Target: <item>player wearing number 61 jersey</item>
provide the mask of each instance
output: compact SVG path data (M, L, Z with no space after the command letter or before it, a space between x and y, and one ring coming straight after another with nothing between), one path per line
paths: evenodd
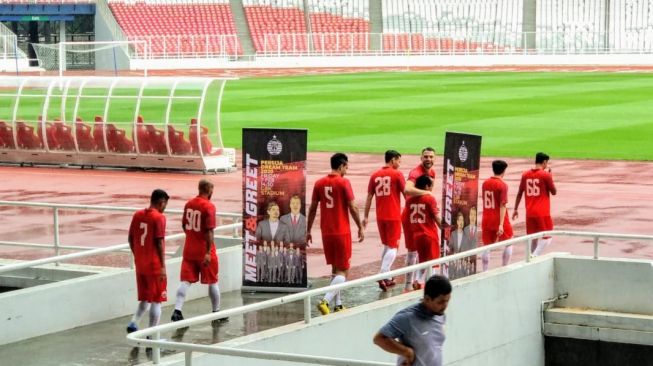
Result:
M518 208L523 194L525 193L526 215L526 228L527 234L530 234L553 229L553 224L550 212L550 195L556 195L557 191L553 181L549 164L549 156L544 153L540 152L536 154L535 163L535 168L530 169L523 173L516 199L513 215L513 220L518 217ZM534 240L531 244L533 255L539 255L551 241L551 237L544 237L538 240Z
M483 182L482 189L483 214L482 219L482 234L483 244L487 245L512 238L513 232L508 215L506 206L508 201L508 187L502 179L508 164L502 160L494 160L492 166L494 175ZM509 263L512 253L512 246L506 246L503 253L502 262L504 266ZM483 272L487 270L489 266L489 252L485 251L482 255Z
M218 285L218 276L219 264L214 243L214 234L216 209L214 204L210 201L212 196L214 185L209 180L201 179L198 186L199 194L187 202L184 208L182 220L182 227L186 235L180 276L181 282L176 295L175 309L170 320L175 321L183 320L182 310L187 290L191 284L199 281L203 284L207 284L213 312L220 311L220 293ZM222 317L221 322L227 319Z
M167 300L167 282L164 256L165 250L164 240L166 227L166 219L163 213L167 205L169 197L165 191L156 188L151 195L149 208L137 211L133 216L130 226L128 240L131 250L134 256L139 306L127 327L127 332L130 333L138 329L138 322L149 306L149 326L158 326L161 312L161 303Z
M401 236L401 197L404 193L405 187L405 180L402 173L398 169L401 163L401 154L394 150L388 150L385 154L385 166L373 173L369 181L368 190L364 213L363 228L367 227L369 214L373 197L376 197L376 219L380 237L383 248L381 267L380 273L389 271L395 259L398 247L398 243ZM395 285L394 281L390 278L377 281L382 291L387 291L387 288Z

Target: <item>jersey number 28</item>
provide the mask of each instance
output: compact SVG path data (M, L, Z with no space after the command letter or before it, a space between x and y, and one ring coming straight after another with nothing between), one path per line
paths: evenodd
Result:
M391 180L389 176L385 176L383 177L376 177L375 180L376 185L375 190L375 192L376 196L390 196L391 192Z

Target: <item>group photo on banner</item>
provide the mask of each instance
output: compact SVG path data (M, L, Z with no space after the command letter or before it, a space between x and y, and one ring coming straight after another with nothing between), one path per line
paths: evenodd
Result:
M443 188L442 205L441 250L442 256L455 254L476 248L480 240L480 232L478 224L478 211L477 200L479 189L479 179L481 140L482 136L447 132L445 139L445 146L443 158ZM443 273L454 279L465 277L476 273L476 256L473 256L451 262L448 266L443 267Z
M247 128L243 130L243 156L242 160L243 182L243 288L261 291L299 291L308 287L306 259L306 169L307 131L299 129L269 129Z

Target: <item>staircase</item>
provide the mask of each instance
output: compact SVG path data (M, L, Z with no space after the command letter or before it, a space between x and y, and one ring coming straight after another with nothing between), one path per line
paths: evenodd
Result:
M382 2L379 0L369 0L370 31L374 36L370 40L370 50L380 50L382 34L383 32L383 21Z
M230 5L234 20L238 37L243 50L244 55L253 55L256 53L253 45L252 38L247 20L245 13L243 4L242 0L231 0Z

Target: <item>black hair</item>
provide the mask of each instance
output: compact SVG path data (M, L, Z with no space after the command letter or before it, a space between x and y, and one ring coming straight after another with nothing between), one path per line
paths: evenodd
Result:
M499 175L504 173L508 165L504 160L494 160L492 163L492 168L493 172L495 175Z
M421 154L424 154L424 152L429 151L434 153L435 155L435 150L431 147L424 147L426 148L422 149Z
M401 154L395 150L387 150L385 153L385 163L389 163L392 159L401 157Z
M330 162L332 170L337 170L341 165L349 163L348 162L348 156L343 153L335 153L335 154L331 156Z
M426 189L426 187L431 185L434 183L433 182L430 176L426 175L422 175L416 179L415 186L416 188L421 189Z
M152 192L150 200L150 204L155 205L159 203L161 201L167 201L169 200L169 196L164 190L160 189L156 189Z
M452 291L452 287L450 282L448 278L442 275L437 274L432 276L426 281L424 291L424 295L434 299L442 295L449 295Z
M542 152L538 152L536 155L535 159L535 163L537 164L541 164L550 159L550 158L547 154Z

